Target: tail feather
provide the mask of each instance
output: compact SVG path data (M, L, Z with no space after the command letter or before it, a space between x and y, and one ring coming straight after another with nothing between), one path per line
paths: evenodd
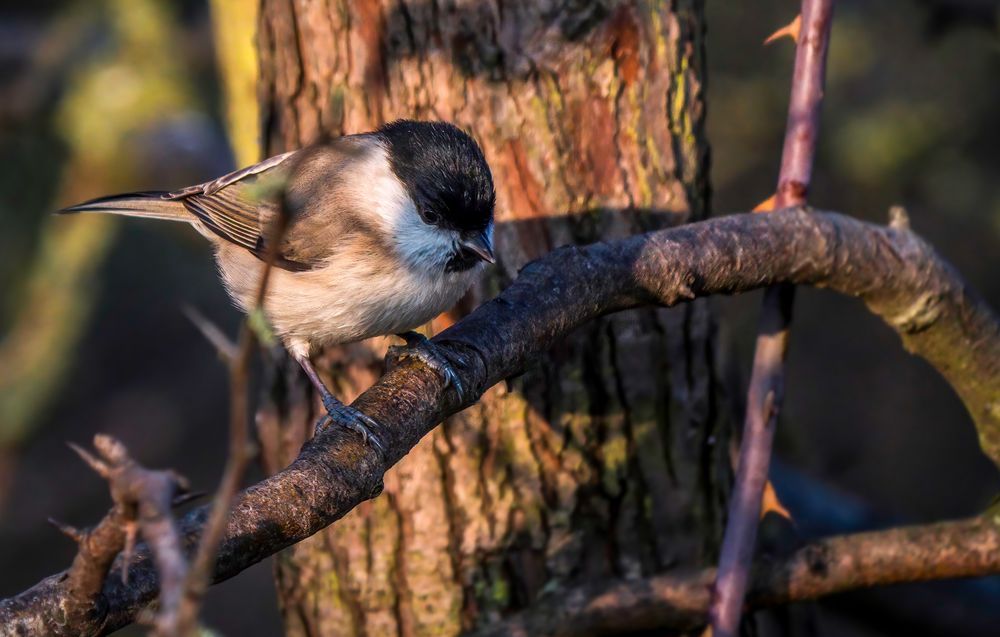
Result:
M128 193L98 198L59 210L56 214L66 214L96 212L163 220L192 222L194 219L181 201L174 199L166 199L167 192L158 191Z

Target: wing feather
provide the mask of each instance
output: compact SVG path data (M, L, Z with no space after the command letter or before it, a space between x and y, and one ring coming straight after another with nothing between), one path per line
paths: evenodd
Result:
M256 250L258 239L261 235L259 225L253 226L238 221L226 213L225 209L219 206L213 197L200 195L184 199L184 206L193 214L210 230L222 238L250 250Z
M215 180L169 193L163 199L180 201L206 228L224 240L246 249L261 259L266 258L265 237L269 223L277 213L277 201L268 193L267 180L272 179L286 188L301 193L328 192L336 181L345 177L344 169L360 154L373 148L358 136L353 138L341 138L309 149L276 156L254 165L225 175ZM335 227L339 221L336 214L302 214L293 219L285 234L279 250L276 265L287 270L300 271L312 269L325 262L331 253L332 247L329 237L338 233ZM287 161L297 153L295 161Z
M263 173L279 165L299 151L291 151L264 160L251 166L234 171L208 182L188 187L170 193L164 198L171 199L184 198L193 195L212 195L226 187L242 180L247 177Z

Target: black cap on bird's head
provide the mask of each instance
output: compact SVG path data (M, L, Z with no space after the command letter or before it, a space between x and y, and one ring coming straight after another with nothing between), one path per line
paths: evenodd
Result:
M413 200L422 219L427 223L444 229L456 231L463 239L462 244L475 258L492 262L492 226L495 201L495 192L491 172L480 147L469 135L450 123L398 120L381 126L375 133L385 144L393 171L400 180Z

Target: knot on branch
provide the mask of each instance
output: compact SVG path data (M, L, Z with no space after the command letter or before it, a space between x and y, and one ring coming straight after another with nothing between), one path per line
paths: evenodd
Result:
M807 546L802 551L803 560L810 574L819 577L824 577L828 575L829 569L830 551L828 546L821 544L811 546Z
M893 316L887 316L888 322L900 332L906 334L914 334L929 328L940 316L943 310L944 294L938 291L928 291L919 295L907 306Z

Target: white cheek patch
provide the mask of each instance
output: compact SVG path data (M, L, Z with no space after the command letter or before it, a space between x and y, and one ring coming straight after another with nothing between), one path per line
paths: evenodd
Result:
M458 242L458 235L455 231L446 230L427 224L420 217L414 208L411 214L402 215L396 228L397 248L404 262L412 267L441 274L454 253Z
M359 213L369 215L392 241L398 256L404 263L417 270L441 272L453 253L458 240L458 233L440 229L424 222L417 211L414 203L401 182L392 171L385 149L378 146L364 161L359 163L352 178L347 181L351 185L345 195L350 197Z
M392 171L385 149L377 145L372 151L366 154L364 159L357 162L347 180L344 194L351 202L358 213L372 217L385 232L392 232L398 224L400 218L406 214L406 207L413 208L413 204L404 187Z

